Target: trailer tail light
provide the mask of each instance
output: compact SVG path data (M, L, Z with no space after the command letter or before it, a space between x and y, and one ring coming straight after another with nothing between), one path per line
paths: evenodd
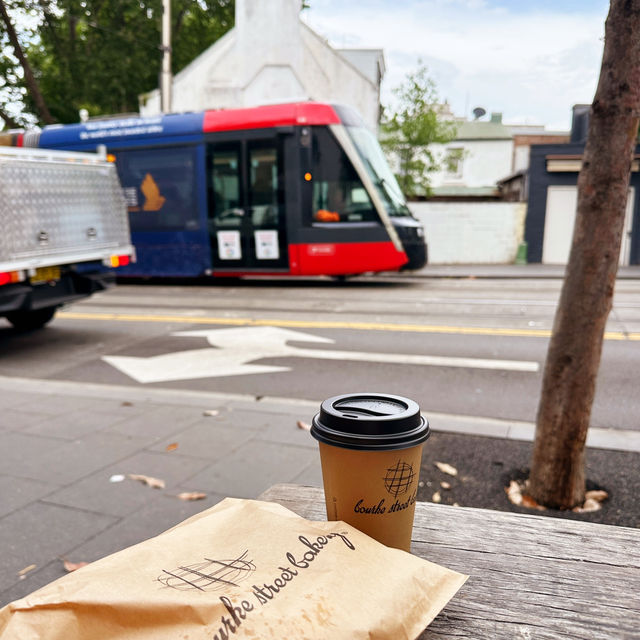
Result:
M111 267L116 267L125 266L130 264L130 256L126 255L114 255L110 257L110 263Z
M24 271L12 271L10 272L0 272L0 286L3 285L20 282L22 280L24 280Z

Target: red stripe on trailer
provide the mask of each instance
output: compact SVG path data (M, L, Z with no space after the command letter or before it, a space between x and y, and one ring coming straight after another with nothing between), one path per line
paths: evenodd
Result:
M340 120L334 109L328 104L310 103L294 103L279 105L268 105L257 107L241 109L206 111L204 115L203 132L266 128L281 126L300 125L318 125L339 124Z
M296 275L344 275L391 270L397 270L409 261L405 252L398 252L389 240L388 242L336 243L322 243L291 245L289 253L290 257L291 272Z

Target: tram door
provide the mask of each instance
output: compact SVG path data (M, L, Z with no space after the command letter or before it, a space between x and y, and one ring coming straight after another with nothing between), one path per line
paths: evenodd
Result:
M214 271L264 271L288 269L288 257L284 200L284 178L282 168L282 146L277 136L264 139L242 140L214 142L208 147L209 177L209 229Z

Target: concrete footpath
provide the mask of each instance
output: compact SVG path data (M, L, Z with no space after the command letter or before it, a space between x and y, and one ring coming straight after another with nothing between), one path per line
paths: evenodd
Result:
M0 607L65 574L63 560L87 563L160 533L193 514L211 506L226 496L254 498L274 483L285 482L321 486L321 473L316 441L297 422L310 423L319 406L316 402L164 389L0 377L0 550ZM532 440L533 424L435 414L428 415L434 431L491 436L515 440ZM593 430L589 445L625 451L640 451L640 432ZM128 476L137 475L163 480L165 488L153 488ZM187 502L177 497L182 492L203 492L207 498Z
M422 269L402 274L411 277L440 278L472 278L505 279L521 278L530 279L563 279L565 274L566 265L554 265L534 263L520 265L516 264L432 265L428 265ZM617 279L621 280L640 279L640 265L620 266L617 273ZM395 274L386 274L390 276Z

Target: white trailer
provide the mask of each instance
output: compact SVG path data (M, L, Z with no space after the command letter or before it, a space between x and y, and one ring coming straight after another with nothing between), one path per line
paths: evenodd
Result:
M114 164L107 161L104 151L98 154L0 146L0 317L5 316L17 329L33 329L45 325L61 305L88 296L113 284L115 277L112 267L125 265L136 256L131 241L126 203Z

